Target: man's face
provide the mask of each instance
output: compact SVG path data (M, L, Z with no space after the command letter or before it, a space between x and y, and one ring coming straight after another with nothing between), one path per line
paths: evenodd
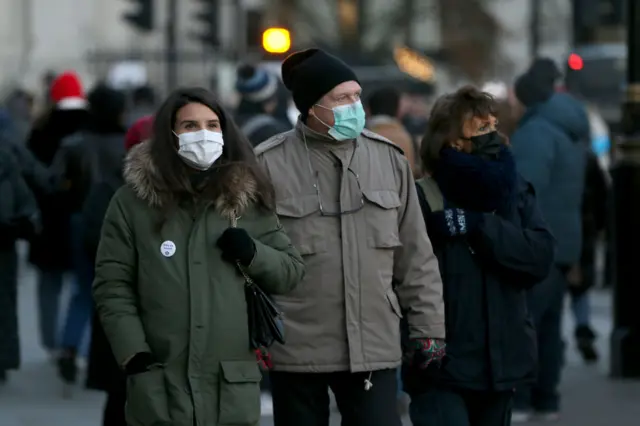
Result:
M332 109L339 106L351 104L360 100L362 89L360 85L355 81L349 81L340 84L325 95L317 102L317 105L311 107L308 112L309 117L314 117L327 126L331 127L335 124Z

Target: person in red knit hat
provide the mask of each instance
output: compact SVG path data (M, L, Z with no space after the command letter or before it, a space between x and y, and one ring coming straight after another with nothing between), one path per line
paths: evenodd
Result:
M71 71L61 73L53 82L50 91L51 98L57 109L64 110L84 109L88 105L81 81L77 74Z
M46 194L36 190L36 197L42 216L43 230L30 244L29 260L38 269L38 302L40 335L42 346L54 357L59 346L58 338L59 332L59 303L64 273L71 270L71 238L70 219L72 210L67 193ZM56 76L50 87L50 96L53 107L37 120L27 141L27 146L36 158L47 167L51 166L63 140L69 136L85 128L89 119L84 91L81 81L75 72L69 71Z
M152 129L153 121L153 115L149 115L141 118L135 121L126 134L125 139L125 148L127 152L134 146L150 138Z

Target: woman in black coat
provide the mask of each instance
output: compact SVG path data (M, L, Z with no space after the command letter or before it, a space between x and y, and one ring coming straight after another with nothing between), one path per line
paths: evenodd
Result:
M17 298L18 284L18 257L15 244L17 239L30 239L39 226L39 213L35 199L21 173L21 169L11 150L4 142L0 139L0 385L7 381L7 371L17 369L20 364L20 349L18 329L18 302Z
M421 157L428 176L417 182L417 189L428 232L438 258L444 287L446 333L446 355L440 363L429 365L424 371L417 368L415 357L404 369L405 389L412 398L410 413L414 426L504 426L510 423L513 388L534 379L537 360L535 331L527 310L526 292L548 275L553 261L554 241L538 210L532 187L516 173L515 164L505 139L496 130L496 106L491 96L472 87L467 87L440 99L434 107L421 148Z
M124 410L126 399L126 376L116 361L98 317L94 314L91 332L91 342L86 384L88 388L107 392L107 397L103 412L102 426L126 426ZM84 204L83 217L85 226L84 239L85 250L91 259L95 259L100 238L102 225L110 200L115 193L124 183L121 166L113 169L100 180L91 186ZM128 131L124 139L124 146L127 151L150 137L153 117L146 116L137 120Z

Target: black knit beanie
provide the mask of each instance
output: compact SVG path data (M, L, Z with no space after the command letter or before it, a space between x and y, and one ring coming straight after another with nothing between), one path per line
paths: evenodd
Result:
M291 91L294 103L304 119L307 117L308 111L315 103L339 84L349 81L358 81L356 74L348 65L336 57L318 49L309 49L296 52L287 57L282 64L282 78L285 86Z
M527 72L518 78L515 83L514 88L516 96L522 104L528 107L532 106L538 103L546 102L554 93L556 80L562 76L556 64L551 59L545 58L540 58L533 63Z

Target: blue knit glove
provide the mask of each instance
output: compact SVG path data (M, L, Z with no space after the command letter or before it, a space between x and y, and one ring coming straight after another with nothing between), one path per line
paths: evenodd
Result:
M459 237L467 235L477 229L482 222L483 214L479 212L467 211L457 208L448 208L443 210L431 213L427 219L427 226L430 233L434 232L443 237Z

